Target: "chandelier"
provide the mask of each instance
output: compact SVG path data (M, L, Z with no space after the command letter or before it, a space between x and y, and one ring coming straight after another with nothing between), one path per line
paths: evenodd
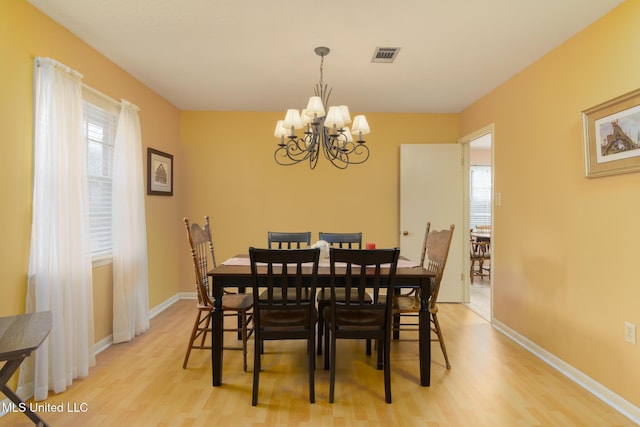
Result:
M317 47L314 52L321 57L320 68L320 81L314 88L315 96L310 97L306 108L301 111L294 109L288 109L284 120L279 120L276 125L274 136L281 138L274 155L276 162L281 165L292 165L308 160L311 170L316 167L320 152L337 168L344 169L351 164L362 164L369 158L369 150L361 136L371 133L365 115L355 115L351 129L346 126L352 122L347 105L331 106L325 114L325 107L328 103L331 91L323 81L323 66L324 58L331 50L326 47ZM305 128L302 136L296 136L295 130ZM353 135L357 135L358 139L354 142Z

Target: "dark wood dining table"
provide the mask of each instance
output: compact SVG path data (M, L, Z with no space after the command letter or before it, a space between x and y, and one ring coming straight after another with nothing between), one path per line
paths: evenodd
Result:
M242 289L251 287L251 270L248 261L248 255L244 254L231 258L237 260L246 258L248 262L232 263L222 263L208 273L212 280L211 288L214 307L212 314L212 380L213 386L222 386L223 336L223 322L222 301L223 289L232 287ZM420 266L412 267L399 263L396 273L395 288L420 288L423 298L419 315L419 343L420 385L425 386L430 386L431 345L430 326L430 314L428 310L428 300L431 290L431 282L435 273L431 272ZM328 287L330 283L330 269L327 262L321 262L318 271L318 287ZM336 267L336 273L346 272L346 268ZM258 274L266 274L266 269L258 268ZM311 275L311 266L306 273Z

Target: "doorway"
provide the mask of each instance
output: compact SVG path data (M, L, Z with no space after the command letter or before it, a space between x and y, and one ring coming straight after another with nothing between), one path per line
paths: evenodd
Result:
M468 260L465 270L465 302L468 307L488 321L492 320L492 284L493 260L491 256L493 244L493 184L494 178L493 169L493 126L491 125L460 140L464 147L465 159L465 201L464 214L466 227L464 229L468 234L465 256ZM487 237L482 237L487 252L481 261L472 259L471 254L476 245L479 229L483 232L488 231Z

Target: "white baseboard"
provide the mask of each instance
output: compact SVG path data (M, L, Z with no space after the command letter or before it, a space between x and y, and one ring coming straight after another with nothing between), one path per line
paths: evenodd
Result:
M95 343L93 347L94 351L95 356L96 355L108 348L113 344L113 335L108 335L110 336L106 337L98 342Z
M634 422L640 425L640 408L618 395L599 383L530 340L511 329L502 323L494 319L492 325L500 332L530 352L586 390L602 400L602 401Z
M177 294L178 299L190 299L194 300L197 299L197 294L194 290L194 292L181 292Z
M154 307L149 311L149 315L150 319L153 318L165 310L180 299L196 299L196 292L182 292L176 294ZM98 354L108 348L113 344L113 339L112 335L107 337L94 344L94 354Z

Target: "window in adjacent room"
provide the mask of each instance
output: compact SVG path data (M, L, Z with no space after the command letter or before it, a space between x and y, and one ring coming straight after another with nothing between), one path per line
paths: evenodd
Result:
M470 228L475 228L479 225L491 225L491 181L491 166L483 165L470 166Z
M113 152L118 116L118 106L114 103L100 97L83 88L83 125L87 146L87 159L90 249L94 263L107 263L111 261L112 253L112 239L111 235L112 223L112 189L113 167Z

